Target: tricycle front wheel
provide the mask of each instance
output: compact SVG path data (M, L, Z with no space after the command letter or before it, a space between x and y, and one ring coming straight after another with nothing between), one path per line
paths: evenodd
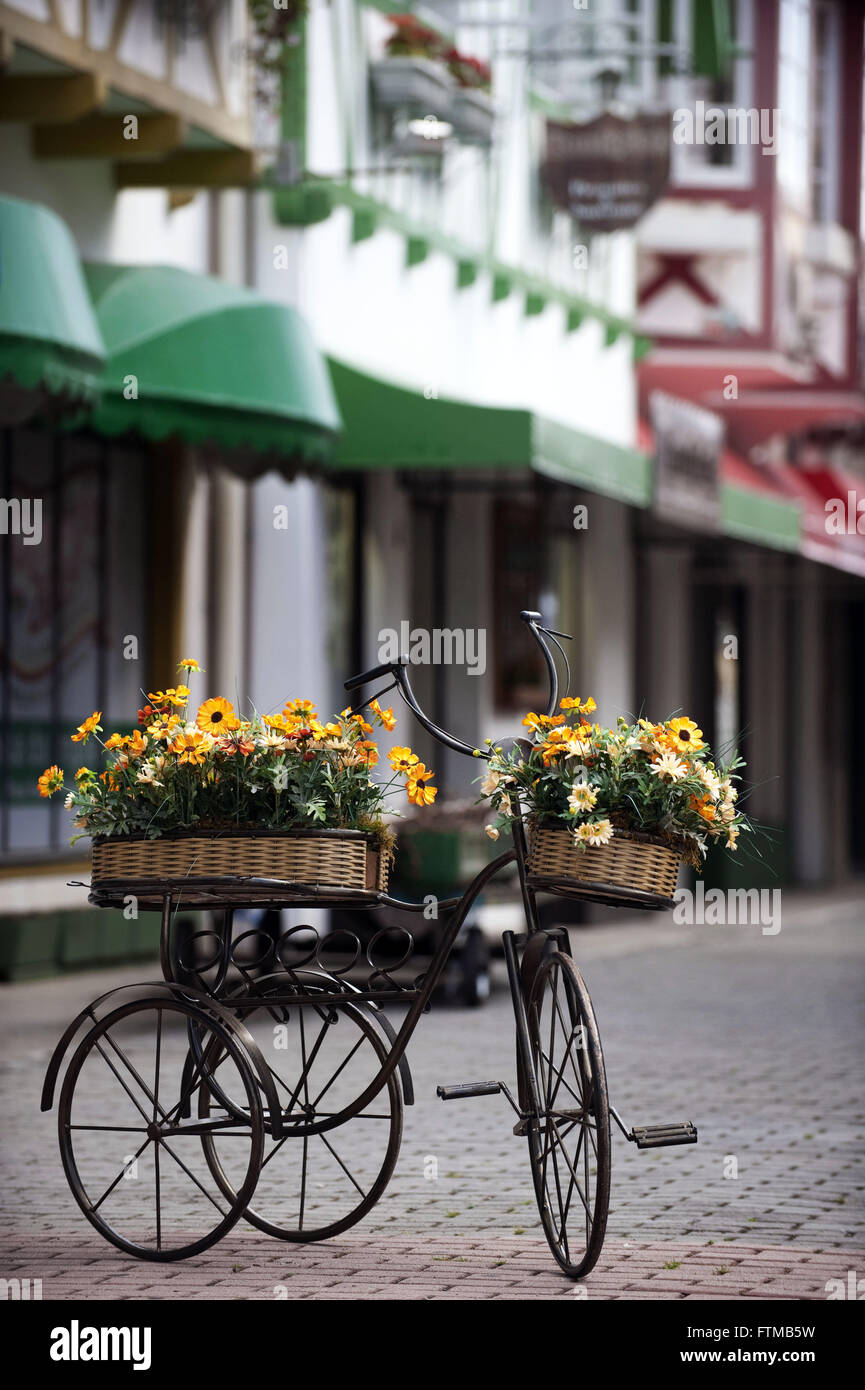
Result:
M541 1109L526 1122L534 1188L545 1235L555 1259L570 1278L581 1278L595 1266L603 1245L609 1204L611 1158L610 1115L602 1048L592 1004L584 982L569 955L557 951L541 961L529 988L526 1004L534 1074Z

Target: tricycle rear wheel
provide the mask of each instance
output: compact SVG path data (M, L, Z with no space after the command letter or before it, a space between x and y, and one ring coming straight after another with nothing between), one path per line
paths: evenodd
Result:
M61 1157L70 1188L84 1214L101 1235L124 1252L145 1260L174 1261L201 1253L216 1242L241 1218L254 1192L264 1149L262 1104L251 1060L229 1024L187 1000L147 997L124 1004L101 1019L85 1034L70 1062L62 1085L58 1113ZM214 1105L207 1119L234 1148L237 1184L233 1192L220 1191L201 1156L201 1124L192 1118L204 1075L215 1069L240 1104L234 1114ZM193 1028L200 1048L198 1063L190 1065L189 1038Z
M254 1206L248 1205L243 1216L256 1228L276 1238L294 1242L314 1242L336 1236L363 1218L381 1197L395 1168L402 1136L403 1099L397 1071L360 1113L332 1124L370 1084L387 1060L390 1048L372 1019L362 1008L343 1000L335 1006L321 988L321 1008L290 1003L291 986L283 976L256 983L255 993L263 995L260 1005L238 1009L238 1015L257 1041L273 1078L282 1105L283 1135L279 1140L267 1139ZM235 1195L234 1151L215 1131L202 1138L205 1156L213 1177L227 1198ZM213 1107L227 1101L220 1076L199 1092L199 1116L207 1119ZM314 993L314 984L295 986Z

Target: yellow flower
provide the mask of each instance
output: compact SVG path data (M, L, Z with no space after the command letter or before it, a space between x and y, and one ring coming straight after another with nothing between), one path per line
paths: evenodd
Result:
M190 672L203 673L201 668L197 660L189 658L183 658L178 664L178 670L183 670Z
M95 778L95 773L83 765L75 772L75 781L80 782L90 780Z
M175 736L176 731L181 722L177 715L172 715L147 726L147 734L156 741L167 741Z
M197 711L195 722L199 729L215 736L237 727L237 720L233 706L222 697L214 697L203 703Z
M427 770L424 764L419 762L411 767L406 785L406 790L408 798L411 803L419 806L432 804L437 793L437 788L428 785L434 775L431 770Z
M129 736L124 736L116 732L107 739L104 745L107 751L112 751L117 748L122 748L129 744L130 740Z
M180 685L176 688L170 688L164 693L169 700L174 707L182 707L188 702L190 694L189 688L184 685Z
M199 765L203 763L211 743L203 732L194 732L184 732L178 735L169 746L169 750L178 755L178 762L182 764Z
M95 711L78 727L76 733L71 735L71 741L78 742L86 742L90 734L99 730L102 711Z
M37 785L40 796L44 798L50 797L63 786L64 773L57 765L50 765L38 779Z
M669 747L675 752L682 754L697 751L705 746L702 736L702 732L693 721L684 717L668 721L664 727L665 731L662 737Z
M419 765L419 760L409 747L393 747L386 756L393 770L399 773L409 773L412 767Z

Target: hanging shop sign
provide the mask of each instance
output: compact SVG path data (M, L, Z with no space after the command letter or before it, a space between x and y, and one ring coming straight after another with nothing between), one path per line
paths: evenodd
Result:
M557 205L572 214L586 231L608 232L632 227L662 193L669 179L671 131L671 114L641 114L628 119L606 112L585 124L546 122L546 156L541 168L543 179Z
M718 416L707 410L656 390L650 397L650 414L655 440L653 510L661 519L705 532L717 532L720 524L720 458L723 441L723 422Z

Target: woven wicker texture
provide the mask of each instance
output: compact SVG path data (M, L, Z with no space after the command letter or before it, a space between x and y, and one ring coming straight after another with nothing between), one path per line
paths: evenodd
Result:
M364 839L346 836L297 836L162 837L158 839L130 840L119 837L93 843L92 880L94 888L104 881L174 880L188 878L251 877L274 878L303 884L371 891L386 889L391 858Z
M612 839L607 845L576 848L572 832L565 829L536 827L531 830L528 866L530 874L602 884L670 897L675 889L680 857L666 845L632 837L627 832L616 830Z

